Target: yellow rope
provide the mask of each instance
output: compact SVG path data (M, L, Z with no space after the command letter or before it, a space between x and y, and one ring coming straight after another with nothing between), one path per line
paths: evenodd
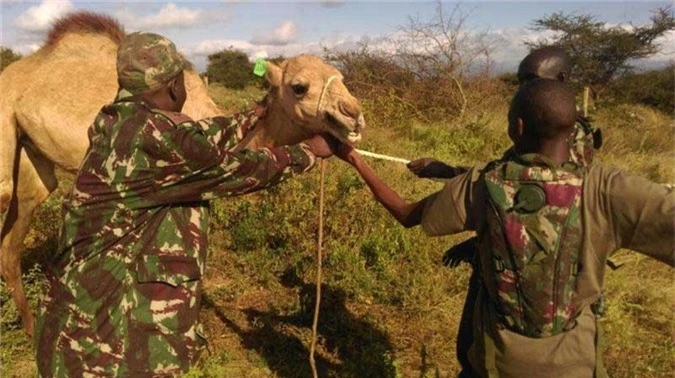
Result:
M321 296L322 266L322 253L323 231L324 196L325 188L325 172L327 163L324 158L320 160L320 181L319 204L319 222L318 231L317 254L316 290L316 297L312 328L312 338L310 348L310 356L309 356L313 377L318 378L315 357L314 358L317 339L317 333L320 306Z

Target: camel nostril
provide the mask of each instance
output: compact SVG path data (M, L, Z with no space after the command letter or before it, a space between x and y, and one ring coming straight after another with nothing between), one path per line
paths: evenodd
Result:
M340 101L339 106L339 111L343 114L353 119L355 119L361 115L361 112L358 106L351 106L347 102L343 101Z
M357 120L356 126L356 130L359 131L367 126L363 114L360 114Z

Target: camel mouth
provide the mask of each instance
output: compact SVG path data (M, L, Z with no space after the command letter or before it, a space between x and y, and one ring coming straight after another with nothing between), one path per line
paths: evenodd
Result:
M352 132L351 131L347 137L347 138L351 143L355 143L361 141L362 137L361 133Z
M326 112L325 118L329 124L328 132L342 142L347 143L354 143L359 142L362 138L361 131L360 133L361 124L364 123L362 114L358 120L340 115L336 116L330 112Z

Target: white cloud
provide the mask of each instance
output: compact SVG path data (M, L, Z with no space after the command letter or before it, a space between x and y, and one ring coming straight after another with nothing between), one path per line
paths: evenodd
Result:
M127 3L114 14L125 25L133 29L158 29L175 27L176 28L188 28L199 27L210 22L227 19L226 15L220 11L212 12L207 12L203 9L186 7L182 7L170 2L160 8L158 12L154 14L143 16L137 16L138 10L136 6L132 9Z
M348 35L342 35L334 34L317 41L302 43L291 43L284 45L257 45L245 40L226 39L210 40L205 40L198 43L192 48L185 50L187 54L196 65L199 70L205 70L206 66L206 61L205 57L213 53L224 49L233 48L241 50L247 54L251 60L258 58L267 58L281 56L291 57L303 54L307 54L322 55L324 47L332 49L347 50L355 49L361 41L370 38L366 36Z
M324 47L344 50L348 50L356 48L359 42L370 37L363 36L347 35L343 36L333 35L325 38L320 41L301 43L291 43L284 45L262 45L254 44L248 41L231 39L207 40L201 41L193 48L188 51L188 55L195 56L205 56L224 49L232 48L241 50L247 53L251 58L262 57L272 57L280 55L287 56L293 56L301 54L314 54L318 55L322 54Z
M497 71L509 71L516 72L520 60L529 53L529 47L525 45L525 42L535 43L546 39L552 37L554 33L545 31L543 32L536 31L523 27L498 29L489 33L500 40L491 55L491 60L495 62Z
M672 58L675 53L675 30L671 30L666 32L663 36L657 38L655 42L662 47L662 52L656 55L661 55L668 56Z
M295 25L292 21L287 21L283 23L273 31L268 33L254 35L250 43L257 45L266 45L281 46L290 44L294 41L297 33L297 29Z
M557 33L550 31L536 31L523 27L515 28L499 29L492 32L500 38L500 42L491 57L496 64L497 71L506 71L515 72L521 59L523 59L529 52L529 47L525 45L525 42L537 43L555 37ZM632 62L636 67L651 67L664 65L675 58L675 31L668 31L666 34L658 38L655 42L661 46L663 51L647 58ZM632 26L621 26L629 30Z
M14 51L15 51L25 56L31 54L36 51L41 47L41 43L27 43L23 44L12 47Z
M231 47L242 50L253 59L258 57L293 56L305 53L318 55L322 55L324 47L337 51L344 51L357 49L361 43L366 43L371 51L375 51L386 54L395 54L399 46L396 41L400 33L396 32L385 36L378 36L356 35L339 33L326 36L319 40L307 42L290 42L286 44L258 44L253 41L229 39L205 40L198 43L187 54L194 58L199 68L205 68L205 57L214 52ZM485 38L496 41L494 49L490 56L490 61L494 63L495 72L516 72L519 63L529 52L529 47L524 44L527 42L534 43L555 37L555 33L550 31L535 31L525 27L515 27L488 31ZM660 66L675 60L675 31L670 31L656 41L663 47L663 52L652 56L646 59L635 62L636 67L650 68ZM480 31L471 34L479 35Z
M205 56L221 50L230 48L239 49L247 52L254 48L252 44L248 42L243 40L238 40L223 39L219 40L206 40L199 42L195 48L191 51L190 55Z
M39 33L47 31L55 20L63 16L67 13L73 10L73 3L69 0L62 1L58 0L44 0L38 5L32 6L23 13L17 17L15 23L18 28L24 31L34 33Z
M182 8L172 3L169 3L162 7L156 15L144 17L140 19L142 25L148 27L169 27L173 26L178 27L188 27L193 26L201 22L204 17L204 12L200 9L191 9L186 7Z

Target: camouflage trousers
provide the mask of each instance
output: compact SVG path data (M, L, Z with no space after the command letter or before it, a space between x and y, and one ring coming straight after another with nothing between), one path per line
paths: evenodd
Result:
M126 271L124 280L112 280L114 284L107 286L104 281L94 287L81 287L73 290L58 280L52 280L41 302L35 336L37 362L39 375L43 377L171 377L186 372L197 359L206 344L198 317L200 305L201 282L198 275L192 275L182 265L181 259L192 259L172 256L172 262L157 270L156 260L147 270L143 262L133 270ZM171 268L179 268L171 273Z

